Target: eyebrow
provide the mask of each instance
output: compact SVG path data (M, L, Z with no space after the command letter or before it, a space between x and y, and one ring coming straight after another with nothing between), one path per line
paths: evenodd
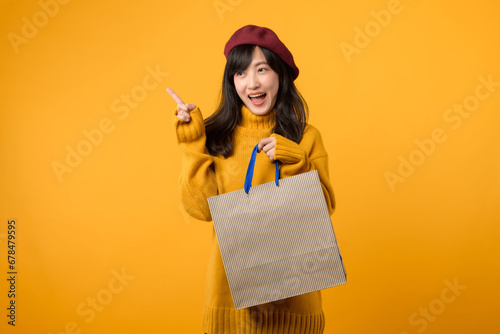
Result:
M261 61L255 64L254 65L254 66L258 66L263 64L267 65L269 64L265 61Z

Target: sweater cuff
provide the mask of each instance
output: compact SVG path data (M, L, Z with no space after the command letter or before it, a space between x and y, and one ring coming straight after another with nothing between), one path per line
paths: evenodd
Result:
M275 148L274 159L280 161L285 164L292 164L300 162L306 160L306 153L298 144L293 141L286 138L278 134L272 134L271 137L274 137L276 141Z
M176 130L177 139L177 143L194 141L205 135L205 127L203 117L200 109L197 107L192 111L190 113L191 118L190 122L185 122L176 117L174 121L175 130Z

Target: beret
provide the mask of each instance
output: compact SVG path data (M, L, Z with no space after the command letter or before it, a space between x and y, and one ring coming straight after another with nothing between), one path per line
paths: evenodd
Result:
M252 25L246 25L235 32L225 45L224 54L227 59L233 48L240 45L249 44L263 47L275 53L287 64L292 68L294 76L294 80L299 76L299 70L295 63L292 54L273 31L269 28Z

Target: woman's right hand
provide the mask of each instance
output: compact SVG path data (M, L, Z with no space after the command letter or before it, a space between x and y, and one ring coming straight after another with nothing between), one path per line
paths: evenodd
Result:
M192 111L196 108L196 106L192 104L185 104L181 98L170 88L166 88L167 91L172 97L177 104L176 115L176 117L180 119L185 122L190 122L191 118L190 113Z

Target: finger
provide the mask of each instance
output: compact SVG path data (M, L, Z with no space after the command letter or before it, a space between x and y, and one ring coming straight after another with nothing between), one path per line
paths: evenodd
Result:
M274 153L275 151L274 146L272 149L267 152L266 151L267 156L272 160L270 161L274 161Z
M263 146L262 150L267 154L267 152L275 147L275 142L274 138L270 138L273 139L268 143Z
M170 88L165 89L167 90L167 91L171 96L177 104L184 104L184 103L180 97Z
M182 104L179 104L177 107L177 111L179 112L183 111L187 113L189 113L190 112L186 105Z
M272 141L273 141L274 138L272 137L267 137L269 138L265 138L261 139L261 140L258 145L258 152L260 152L263 148L264 146L268 144Z
M272 142L268 144L263 146L262 150L267 154L267 152L275 147L275 143L273 142Z
M178 114L177 117L178 118L183 121L185 122L189 122L191 118L190 117L189 115L185 113L180 113L182 114Z
M258 150L257 150L259 154L262 150L264 145L264 143L262 143L262 141L258 143Z
M189 113L184 111L182 111L177 114L180 115L185 119L189 119L188 120L191 118Z
M178 118L182 121L186 123L188 123L190 120L187 118L183 116L177 116L177 118Z
M272 149L270 150L266 152L265 153L267 157L268 155L268 159L269 157L271 161L274 161L274 149Z

